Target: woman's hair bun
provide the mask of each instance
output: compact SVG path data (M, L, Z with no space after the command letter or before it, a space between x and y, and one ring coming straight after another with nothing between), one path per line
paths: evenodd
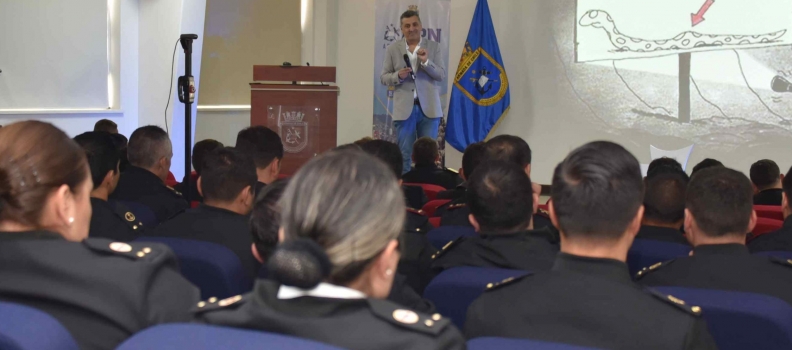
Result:
M269 276L278 282L284 285L291 286L303 289L309 289L313 288L330 276L332 265L324 249L315 242L311 240L303 238L299 238L280 243L268 261L267 265Z
M0 168L0 212L10 204L13 188L9 174L4 169Z

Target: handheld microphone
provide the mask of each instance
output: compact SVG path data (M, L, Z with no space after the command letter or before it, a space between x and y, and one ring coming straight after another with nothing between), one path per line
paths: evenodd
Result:
M404 60L407 68L412 68L410 60L408 54L404 54L403 57ZM414 71L412 71L411 70L410 75L414 81L415 79Z
M771 87L774 92L784 93L785 92L792 92L792 84L788 80L781 76L776 76L772 79L771 83Z

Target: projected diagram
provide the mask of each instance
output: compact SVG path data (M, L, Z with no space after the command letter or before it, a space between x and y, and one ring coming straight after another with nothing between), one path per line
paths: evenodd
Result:
M789 101L792 85L792 0L648 0L627 2L620 0L578 0L557 2L558 11L572 11L575 26L556 25L555 30L557 55L576 96L606 129L635 131L656 136L680 138L699 145L726 150L750 143L762 142L776 136L786 138L792 137L792 105ZM571 47L574 64L568 65L564 57Z

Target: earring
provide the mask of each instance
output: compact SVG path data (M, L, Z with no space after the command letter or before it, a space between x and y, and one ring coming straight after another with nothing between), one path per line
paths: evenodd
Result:
M72 218L71 216L68 220L69 225L73 224L74 220L73 216Z
M387 269L385 273L387 277L388 276L394 275L393 274L393 270L391 269Z

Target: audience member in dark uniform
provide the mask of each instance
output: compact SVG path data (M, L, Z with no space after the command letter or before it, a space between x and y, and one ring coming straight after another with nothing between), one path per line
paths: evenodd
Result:
M253 253L257 260L263 264L267 262L278 244L278 235L281 219L281 210L278 203L288 183L288 180L279 180L267 186L258 197L250 217L250 226L254 244ZM423 298L412 288L407 283L407 277L400 271L395 274L393 285L387 299L416 311L431 313L435 311L434 305L429 301ZM269 278L267 268L261 268L258 278ZM409 247L409 243L404 244Z
M769 205L780 206L782 199L782 182L784 175L780 173L778 165L772 160L765 159L755 162L750 169L750 179L754 186L755 193L753 200L753 205Z
M92 131L97 132L105 132L111 134L118 134L118 128L116 123L110 120L106 119L101 119L95 123L94 130Z
M393 165L398 155L394 151L394 145L396 150L399 150L397 144L383 140L371 140L360 145L364 151L382 160L393 167L395 171L398 170L398 174L402 174L402 165L397 168ZM429 201L422 188L418 186L407 186L401 185L402 189L404 193L407 207L415 210L419 210ZM398 154L399 161L402 158L401 151ZM401 175L396 177L402 182Z
M98 238L88 238L92 210L89 198L93 185L83 150L64 133L50 124L34 121L26 121L0 128L0 300L29 306L44 311L58 320L75 339L81 349L112 349L133 334L155 324L190 321L189 310L199 298L199 291L179 274L175 257L167 247L151 243L124 243Z
M312 160L301 168L291 180L281 200L282 216L280 236L283 241L267 262L272 280L258 279L252 293L219 301L199 303L195 309L199 319L212 324L262 330L306 338L349 349L465 349L464 339L449 320L437 314L429 315L406 309L385 299L391 290L400 255L399 237L404 221L404 199L391 170L384 164L361 151L330 151Z
M113 136L114 143L119 154L120 160L119 168L122 173L126 170L129 165L128 154L127 156L128 144L128 139L122 134L111 134L112 138Z
M680 300L654 291L641 289L632 282L626 263L627 253L640 226L643 210L642 204L643 186L639 162L620 145L608 142L593 142L574 150L555 168L549 212L553 222L561 233L561 249L551 270L492 284L468 309L464 335L469 338L486 336L524 338L606 349L712 349L716 347L700 314L700 308L688 306Z
M257 180L255 167L251 159L241 152L232 148L220 148L206 155L203 164L202 174L198 181L199 188L204 196L204 202L196 208L190 209L159 225L151 235L199 240L226 246L238 256L247 274L251 277L257 276L260 264L253 255L251 249L252 241L248 224L248 215L252 208L255 198L254 188Z
M432 257L436 252L425 234L433 228L427 218L420 209L407 207L405 222L401 239L404 245L398 271L406 277L406 283L412 287L418 294L422 294L424 289L433 276L430 268ZM362 144L363 151L386 163L390 168L397 179L401 177L403 164L401 151L395 143L382 140L373 140ZM398 184L402 185L402 180L398 180ZM403 189L410 186L401 186ZM408 201L410 195L406 195Z
M223 144L218 141L211 139L208 139L197 142L193 147L191 163L196 175L191 179L190 188L186 189L187 177L193 174L187 175L183 178L182 182L174 186L174 189L183 194L185 194L189 190L189 200L201 202L203 201L203 197L198 189L197 182L198 177L200 177L204 159L205 159L206 155L217 149L224 147Z
M550 242L554 240L548 229L533 230L532 215L538 196L533 191L531 181L524 173L524 169L513 164L500 161L491 161L483 164L473 173L468 183L467 202L471 212L469 220L479 236L459 238L447 245L434 258L433 268L438 272L453 267L462 266L493 267L534 271L549 270L552 266L559 246Z
M126 172L122 173L118 186L110 198L116 200L136 202L145 205L153 211L158 221L162 222L188 208L188 204L179 192L165 185L171 164L171 159L173 155L171 142L166 132L157 126L150 125L139 128L132 134L128 148L128 154L130 165Z
M90 195L90 199L92 210L89 233L90 237L98 237L127 242L133 240L138 237L143 229L143 225L128 208L119 203L108 203L108 197L115 189L118 183L120 175L119 166L119 156L111 135L104 132L87 132L77 136L74 140L82 147L85 152L90 170L93 183L93 188Z
M462 167L459 172L460 177L464 180L467 180L468 176L467 174L472 174L476 167L486 159L486 149L483 142L477 142L469 145L464 151L462 161ZM448 190L438 193L436 199L448 199L453 200L464 199L467 186L466 182L462 182L453 189Z
M272 130L263 126L253 126L242 130L238 133L235 148L240 151L248 155L255 163L258 180L255 189L257 194L267 185L277 180L280 174L281 163L284 156L284 148L280 136Z
M412 156L414 165L412 170L404 174L402 178L404 182L410 183L431 184L443 187L446 189L453 189L463 181L457 172L446 168L442 168L438 166L440 159L440 154L437 141L429 137L421 137L414 143Z
M680 170L667 170L658 170L653 172L645 179L644 214L641 227L635 239L648 240L653 240L690 245L680 229L683 227L685 211L685 193L688 182L688 176Z
M702 170L692 177L687 189L686 200L685 231L688 239L694 247L691 257L678 258L640 271L637 277L639 283L650 286L677 286L750 292L770 295L792 303L792 264L788 260L752 255L745 245L746 232L750 232L755 226L757 217L752 207L752 187L749 179L743 173L723 167L715 167Z
M709 158L706 158L694 166L691 173L691 177L699 171L707 168L714 167L724 167L723 163L717 160Z
M782 228L776 231L767 233L759 236L755 238L748 243L749 250L753 253L763 251L788 251L792 252L792 217L792 207L790 207L789 199L792 194L792 178L789 177L792 175L792 169L791 167L782 181L783 190L781 207L784 219L784 223Z
M666 157L663 157L652 160L648 166L647 171L647 177L656 173L656 172L675 171L684 173L684 169L682 167L680 163L673 158Z

